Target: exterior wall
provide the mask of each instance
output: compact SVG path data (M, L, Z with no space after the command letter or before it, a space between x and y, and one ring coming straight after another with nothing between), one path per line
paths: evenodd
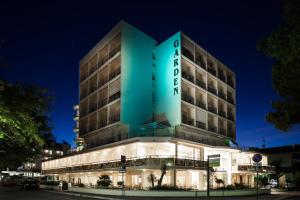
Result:
M121 66L121 122L129 126L129 137L135 137L140 135L136 130L138 127L147 122L152 121L153 106L152 105L152 52L156 45L156 41L129 24L123 22L122 25Z

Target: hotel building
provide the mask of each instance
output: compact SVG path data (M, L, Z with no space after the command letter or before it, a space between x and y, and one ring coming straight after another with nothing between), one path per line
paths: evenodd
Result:
M151 172L159 177L161 165L167 165L168 170L163 182L164 184L201 189L206 189L206 180L207 155L218 153L221 157L220 168L220 172L215 172L215 177L221 177L227 185L242 182L252 187L255 174L252 170L251 156L254 152L245 152L228 146L236 140L235 124L236 120L235 91L235 74L228 68L180 31L161 43L157 41L125 22L121 21L91 50L80 60L79 113L79 126L77 138L86 148L79 152L43 162L43 173L56 176L70 182L94 185L101 174L110 175L115 186L122 176L119 172L121 155L125 155L127 159L127 171L125 175L125 185L129 187L146 188L150 186L148 179ZM269 171L273 169L267 166L267 159L265 155L260 170Z

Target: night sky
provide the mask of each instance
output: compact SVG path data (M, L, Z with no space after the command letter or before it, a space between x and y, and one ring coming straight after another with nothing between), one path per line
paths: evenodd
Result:
M262 146L262 138L265 138L266 146L272 146L299 143L300 135L293 131L283 134L264 120L264 116L271 108L270 103L271 99L276 97L271 81L271 66L273 61L256 51L256 44L258 40L275 29L280 22L282 12L281 1L277 0L219 1L214 0L206 1L162 1L119 1L67 1L25 1L1 0L0 5L0 56L4 56L9 63L9 67L0 70L0 77L12 81L20 81L37 84L50 90L55 95L52 116L54 127L54 133L59 141L64 139L73 144L74 135L72 128L74 124L73 119L73 107L78 101L78 62L116 23L123 19L158 41L162 41L178 31L182 31L235 72L237 80L237 140L239 144L249 146Z

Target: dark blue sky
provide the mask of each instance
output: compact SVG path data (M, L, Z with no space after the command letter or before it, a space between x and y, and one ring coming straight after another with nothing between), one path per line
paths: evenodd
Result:
M270 102L276 95L272 88L271 79L271 69L272 61L256 51L256 44L258 40L275 29L280 22L282 12L280 0L219 1L215 0L205 1L144 1L122 1L116 0L107 2L103 1L25 1L1 0L0 5L0 55L5 56L10 65L7 69L0 69L1 76L11 81L19 80L40 85L49 89L56 97L53 108L52 118L55 126L54 132L59 141L64 139L72 143L74 138L72 130L73 122L73 111L72 106L78 102L78 62L119 20L123 19L159 41L163 40L180 30L184 32L208 51L236 72L237 82L237 140L240 144L250 146L262 146L262 137L265 137L266 145L270 146L299 143L300 134L295 131L285 134L280 133L264 120L264 116L270 109Z

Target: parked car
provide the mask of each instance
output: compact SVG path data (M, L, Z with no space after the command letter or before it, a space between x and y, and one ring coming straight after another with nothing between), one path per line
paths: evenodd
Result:
M28 180L24 180L22 184L22 189L27 190L38 190L39 188L39 184L37 180L31 179L26 179Z

